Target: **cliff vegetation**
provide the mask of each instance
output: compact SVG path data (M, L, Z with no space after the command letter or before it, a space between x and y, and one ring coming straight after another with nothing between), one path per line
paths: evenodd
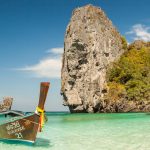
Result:
M113 67L111 67L108 71L107 76L108 78L109 96L112 100L116 101L120 99L121 98L123 98L129 101L137 101L142 103L146 102L150 102L150 42L136 41L128 46L127 48L126 44L127 45L124 38L123 39L123 47L126 49L125 52L120 58L117 62L113 63Z

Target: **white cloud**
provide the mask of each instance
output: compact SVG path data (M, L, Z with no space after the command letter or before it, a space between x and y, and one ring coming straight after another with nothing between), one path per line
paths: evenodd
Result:
M50 54L54 54L54 56L49 55L51 56L45 58L41 60L36 64L17 69L18 70L27 72L32 74L36 77L41 78L60 78L61 72L61 63L62 63L61 59L61 55L63 52L63 48L52 48L49 52Z
M129 32L126 32L126 34L129 34L133 36L133 38L132 36L133 40L139 40L150 41L150 27L144 26L146 25L139 24L135 24L135 26L134 24Z
M57 48L53 48L46 51L48 53L57 54L55 55L59 54L62 54L63 52L63 47L59 47Z

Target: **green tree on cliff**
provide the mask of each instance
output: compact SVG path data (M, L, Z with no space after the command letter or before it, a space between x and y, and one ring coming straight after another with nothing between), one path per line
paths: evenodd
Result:
M121 56L120 60L117 61L119 62L114 63L112 68L108 71L108 83L110 91L111 92L116 94L112 95L110 95L115 97L118 93L119 90L121 93L125 92L126 94L126 98L129 100L139 100L150 101L150 47L149 43L146 43L142 42L145 44L140 45L138 42L138 48L136 45L132 44L124 54L124 55ZM124 48L126 47L124 46L123 46Z

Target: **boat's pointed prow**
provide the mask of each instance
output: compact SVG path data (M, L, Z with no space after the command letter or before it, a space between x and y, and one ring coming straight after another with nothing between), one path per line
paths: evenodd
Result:
M41 82L40 92L39 101L38 107L43 110L44 108L44 106L47 95L50 83L48 82Z
M44 111L45 113L44 106L47 95L50 83L48 82L41 82L40 93L39 99L39 103L37 109L36 108L36 113L40 115L40 126L39 131L42 131L42 127L44 126L45 120L46 117Z

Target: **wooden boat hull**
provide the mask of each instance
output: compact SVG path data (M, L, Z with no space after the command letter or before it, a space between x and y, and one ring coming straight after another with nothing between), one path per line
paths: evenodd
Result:
M25 141L34 143L35 141L39 126L39 122L40 116L36 114L33 114L28 116L22 117L18 117L18 119L14 118L11 118L15 120L14 121L12 120L8 122L1 125L0 126L0 139L15 140L21 141Z

